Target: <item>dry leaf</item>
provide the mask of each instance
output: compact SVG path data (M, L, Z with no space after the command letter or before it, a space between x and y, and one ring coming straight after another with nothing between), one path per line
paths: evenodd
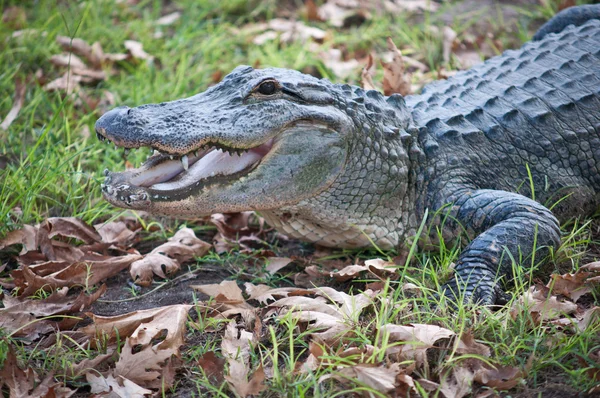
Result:
M435 325L417 324L412 324L408 326L389 324L382 326L381 331L389 333L389 342L404 342L405 344L391 347L387 350L389 355L398 355L401 360L414 359L418 368L427 364L426 351L430 348L434 347L434 343L439 340L451 337L456 334L452 331Z
M362 70L361 75L361 85L363 89L368 90L377 90L373 81L373 73L374 67L373 56L369 53L367 64Z
M263 31L265 32L253 38L253 43L257 45L261 45L270 40L275 40L278 36L281 42L290 43L296 41L305 42L309 40L313 40L321 43L327 36L327 32L315 27L306 26L303 22L278 18L273 18L265 24L257 24L249 30L258 31ZM248 34L248 29L245 30Z
M600 319L600 307L595 306L586 310L585 310L581 318L577 324L579 331L584 331L597 320Z
M76 55L69 53L60 54L51 56L50 61L53 65L61 67L66 67L83 69L87 68L86 64Z
M125 48L128 50L132 57L139 59L149 61L153 61L154 57L150 55L143 50L143 44L137 41L130 40L126 40L124 43Z
M355 59L343 60L342 51L335 48L331 48L326 51L320 53L321 57L325 66L329 68L333 73L336 76L341 79L344 79L353 74L357 71L360 66L360 62Z
M449 64L454 42L456 40L457 36L456 32L448 26L445 26L442 33L443 35L442 43L443 47L443 58L445 65Z
M229 370L226 379L231 389L240 397L246 397L249 395L256 395L265 390L266 386L263 383L265 376L262 366L254 372L253 376L249 380L248 376L250 372L249 363L251 348L258 343L254 335L243 329L239 330L234 322L230 322L226 327L224 336L221 345L221 351L227 361Z
M276 301L268 307L273 308L278 308L278 316L284 316L289 313L301 322L305 322L318 331L311 333L312 337L324 342L334 342L345 336L352 334L354 327L363 309L372 304L374 293L369 291L356 295L350 295L325 287L309 290L319 297L314 298L301 296L287 297ZM333 305L326 302L333 301Z
M241 289L240 289L235 281L224 281L219 284L195 285L189 286L193 289L212 297L214 297L217 302L231 304L245 304Z
M240 213L232 213L226 214L216 213L211 216L211 221L217 228L219 232L214 238L214 244L215 250L219 253L230 251L233 248L239 246L246 250L251 248L250 244L263 244L263 241L258 237L264 232L264 219L258 217L252 212L242 212ZM258 229L249 223L252 217L258 218Z
M38 228L28 225L24 225L22 229L9 232L0 242L0 250L8 246L19 244L23 246L20 254L22 255L26 253L37 249L36 239Z
M13 100L13 104L10 110L0 125L0 129L7 130L12 123L18 115L23 105L25 96L26 88L25 81L19 77L15 77L15 92Z
M156 275L161 278L165 279L169 275L176 273L181 268L177 261L159 253L149 253L142 259L138 260L131 264L130 273L135 283L141 286L149 286L153 280L153 275Z
M285 257L270 257L265 260L267 261L266 270L269 274L274 274L280 270L281 269L285 267L293 261L292 259Z
M43 266L49 263L44 263L31 267L23 266L21 272L13 271L12 274L15 279L16 285L23 288L19 293L26 296L30 295L41 289L48 291L63 287L80 286L92 286L108 278L117 274L122 270L126 268L133 262L141 258L140 254L131 254L117 257L96 255L89 253L79 261L71 264L63 263L66 267L48 275L39 274L44 270ZM48 264L55 265L54 261Z
M155 22L156 25L163 26L171 25L177 21L180 18L181 14L179 11L175 11L175 12L165 15L157 20Z
M270 301L276 300L276 298L280 298L292 296L305 295L310 294L309 290L292 287L288 288L273 288L269 286L265 285L254 285L249 282L245 283L245 288L246 292L249 296L249 300L256 300L262 304L266 304Z
M305 3L306 12L306 16L309 21L315 21L320 22L321 18L319 17L319 13L318 8L315 3L314 0L306 0Z
M392 58L391 62L381 62L384 69L383 88L385 96L389 96L396 93L405 96L411 94L411 86L410 84L411 78L405 68L403 58L401 52L399 51L390 37L387 40L388 49L392 54Z
M357 381L381 393L388 394L395 390L396 386L396 377L400 373L400 369L397 366L387 367L369 364L361 364L353 366L345 367L336 370L336 374L338 374ZM335 378L339 380L341 378L337 377ZM322 377L319 381L323 381Z
M180 304L131 313L113 317L100 317L92 314L94 324L81 329L89 335L100 337L105 336L112 342L117 336L121 339L129 335L126 340L112 374L129 380L144 388L169 388L174 380L175 366L179 366L180 362L173 359L180 357L180 348L183 344L186 330L187 313L192 306Z
M0 373L0 388L7 386L11 398L66 398L72 396L76 391L63 386L54 380L53 371L46 375L43 380L39 380L31 367L28 367L24 370L19 367L12 345L6 340L3 341L8 348Z
M130 273L135 283L145 287L151 285L153 273L162 278L166 278L167 276L176 272L180 269L180 264L193 259L195 257L200 257L207 253L212 246L196 237L194 232L189 228L182 228L164 244L158 246L142 259L135 261L131 266Z
M484 344L476 342L472 330L468 330L458 339L456 341L456 352L460 354L475 355L486 357L490 357L491 353L490 348Z
M570 314L576 311L577 305L571 302L562 302L558 300L556 296L550 296L548 288L532 286L529 290L522 295L513 305L509 311L514 320L521 311L528 311L537 316L536 321L539 322L546 320L551 320L564 315Z
M162 342L158 344L158 348L181 345L183 342L183 337L185 322L190 305L179 304L170 306L160 307L137 311L125 314L114 316L101 316L93 314L87 314L93 319L93 324L84 327L79 330L92 338L96 338L103 342L105 337L107 345L115 342L118 338L122 339L134 335L134 333L142 323L147 330L158 328L169 331L167 335Z
M440 384L440 390L446 398L460 398L470 393L472 382L474 378L474 374L469 369L458 366L452 369L451 375L447 374L441 377Z
M508 366L499 366L495 367L482 367L476 371L474 380L486 386L501 390L508 390L516 387L523 376L522 372L517 368Z
M52 218L48 218L45 222L41 224L41 228L44 228L48 230L48 237L52 238L55 236L71 237L82 241L89 244L101 241L101 237L95 229L76 217L54 217Z
M225 359L217 357L214 352L210 351L203 354L198 360L198 365L204 372L206 377L214 380L215 385L221 384L224 379L224 369Z
M133 231L128 228L126 223L122 221L113 221L108 223L96 224L94 227L101 237L102 242L109 244L114 244L125 247L130 246L133 240L136 235L137 231Z
M90 372L86 374L86 378L91 387L91 393L104 395L103 393L114 393L108 397L143 398L155 392L141 387L131 381L120 376L115 377L110 374L108 376L98 375L94 372Z
M551 275L551 279L546 286L546 287L550 288L553 293L560 294L570 298L575 302L577 302L581 296L590 292L593 290L591 283L587 283L592 275L596 275L592 272L578 271L579 272L560 275L555 274Z

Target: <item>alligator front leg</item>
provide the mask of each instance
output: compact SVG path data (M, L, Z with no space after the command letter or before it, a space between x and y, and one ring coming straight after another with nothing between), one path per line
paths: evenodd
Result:
M512 260L526 264L531 264L532 255L540 261L560 245L560 230L558 221L546 207L524 196L504 191L482 190L464 190L454 194L450 214L455 228L457 222L466 230L468 235L474 238L462 252L456 263L454 276L444 287L446 297L454 301L463 300L474 303L487 305L494 304L501 296L500 282L512 279Z

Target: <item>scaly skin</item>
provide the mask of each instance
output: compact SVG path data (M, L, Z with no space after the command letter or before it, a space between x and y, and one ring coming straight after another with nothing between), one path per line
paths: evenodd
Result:
M455 275L444 291L450 297L490 304L502 298L500 284L512 277L512 261L527 264L545 257L560 244L559 221L592 213L600 203L600 19L581 23L555 34L575 13L571 11L544 27L545 35L515 51L509 51L450 79L428 85L421 95L384 97L380 93L346 85L337 85L289 70L238 67L218 85L191 98L162 104L116 109L103 116L95 126L100 137L129 148L150 146L179 158L209 144L239 150L267 147L269 152L260 161L238 174L205 178L181 189L169 191L134 184L139 170L107 174L103 195L114 205L187 218L243 210L258 210L273 227L290 236L333 247L368 247L373 243L384 249L405 245L414 235L421 220L428 210L432 241L437 239L436 229L449 244L465 232L471 241L457 259ZM585 11L594 18L600 16L600 5ZM167 155L156 155L149 165L167 161ZM277 90L262 85L266 81L276 82Z

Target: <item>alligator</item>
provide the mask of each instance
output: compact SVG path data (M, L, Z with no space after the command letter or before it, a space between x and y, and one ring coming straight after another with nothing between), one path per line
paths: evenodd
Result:
M116 173L106 170L102 193L112 205L163 215L191 218L212 214L255 210L272 226L285 235L321 245L342 248L376 247L387 249L406 247L415 237L428 214L425 246L439 242L465 242L442 293L450 299L490 305L506 300L506 284L514 278L513 264L531 265L550 257L560 245L560 223L596 211L600 201L600 5L565 10L544 25L533 40L517 50L509 50L447 80L429 83L419 95L387 97L376 91L328 81L287 69L238 66L219 83L194 96L170 102L116 108L103 115L96 123L97 136L127 150L148 146L156 151L139 167Z

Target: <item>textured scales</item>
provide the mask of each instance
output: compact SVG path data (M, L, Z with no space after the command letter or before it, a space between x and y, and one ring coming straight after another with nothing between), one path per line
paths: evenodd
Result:
M491 59L448 80L432 83L419 96L388 96L347 85L337 85L289 70L238 67L215 87L188 99L136 108L116 108L97 121L98 136L125 147L151 146L162 152L137 170L108 174L103 190L105 197L114 205L181 217L242 210L258 210L272 226L290 236L334 247L365 247L375 244L384 249L406 245L414 235L424 215L428 212L431 242L437 240L439 230L444 240L453 241L465 232L470 241L457 259L455 276L447 284L447 296L490 304L502 298L500 283L511 279L513 260L524 265L544 258L560 244L559 221L595 212L600 201L600 22L600 5L565 10L540 29L535 41ZM157 191L153 185L137 186L131 181L147 180L144 173L158 174L167 169L153 166L167 161L167 154L182 158L186 165L194 149L213 146L240 151L258 151L256 147L269 149L260 161L234 174L199 178L194 184L174 191ZM183 174L162 179L168 183L189 177Z

